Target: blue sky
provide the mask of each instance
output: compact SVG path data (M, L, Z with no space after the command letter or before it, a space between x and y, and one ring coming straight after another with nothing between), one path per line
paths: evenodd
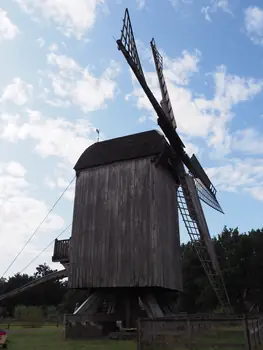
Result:
M236 0L137 0L80 0L72 2L65 0L2 0L0 7L0 148L0 235L1 263L0 270L2 274L74 175L73 167L83 150L96 140L96 128L100 128L102 140L156 128L156 117L143 93L131 73L114 40L119 38L125 6L129 8L140 56L147 80L159 100L160 95L150 50L149 43L153 36L165 62L165 75L178 126L178 130L186 145L189 153L195 152L218 190L218 197L225 212L224 216L204 206L211 234L218 234L224 226L239 227L241 231L262 227L263 187L263 108L262 104L263 76L263 5L260 1ZM19 272L71 222L74 191L72 186L7 274ZM52 249L49 249L25 271L32 272L36 264L45 261L51 263ZM185 230L181 224L181 241L188 240ZM69 231L61 237L69 237Z

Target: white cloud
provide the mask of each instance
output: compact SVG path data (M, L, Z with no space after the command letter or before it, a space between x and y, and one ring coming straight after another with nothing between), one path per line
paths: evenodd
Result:
M6 237L7 232L9 239L0 239L1 260L0 275L1 275L17 254L44 217L49 209L45 202L41 201L33 196L30 192L30 185L25 178L26 170L21 164L14 162L0 163L0 205L1 209L0 216L0 237ZM64 226L64 220L53 212L48 218L36 235L36 239L31 241L27 247L26 258L22 253L13 266L6 275L11 275L16 272L20 271L24 266L21 265L21 259L25 262L31 260L35 255L36 246L39 242L39 235L46 237L49 242L52 236L52 232L59 230ZM12 238L10 242L10 237Z
M61 0L15 0L23 10L35 18L39 19L44 18L53 22L62 33L67 36L74 36L78 39L81 39L85 33L93 27L95 22L97 9L100 5L104 5L104 0L79 0L75 1Z
M48 75L51 80L54 94L57 96L58 100L53 101L53 105L57 105L61 106L63 100L68 104L69 102L81 108L85 112L94 111L106 107L106 101L111 100L115 97L116 89L117 85L116 84L115 79L120 69L119 65L115 61L111 61L108 67L99 78L95 77L87 68L82 68L76 61L69 57L64 55L58 55L54 53L50 53L47 57L48 64L56 71L49 71Z
M256 155L262 155L263 153L263 138L261 134L256 130L252 128L247 128L249 129L239 130L233 133L232 138L232 149L236 151L241 152L245 154Z
M201 153L200 152L200 151L199 147L195 144L191 142L184 142L185 146L185 149L188 154L188 155L192 156L194 153L196 156Z
M206 169L208 175L213 183L216 185L217 189L230 192L239 192L244 191L249 193L255 198L256 189L260 188L263 189L263 159L246 158L246 160L236 159L231 159L227 160L225 164L216 168L210 168ZM263 197L260 199L263 200Z
M54 43L50 45L48 49L48 50L53 52L58 51L58 45L55 43Z
M68 101L63 100L59 99L54 99L52 100L46 99L46 101L45 101L47 104L57 108L67 108L71 106L71 103Z
M180 5L184 4L183 5L187 4L185 5L189 5L193 4L194 0L169 0L169 1L175 10L178 10Z
M12 161L7 164L5 164L5 171L10 175L14 177L24 177L26 173L26 169L20 164L16 162L12 162Z
M254 198L257 200L263 201L263 183L262 186L257 186L250 188L245 188L244 191L248 193Z
M164 73L167 78L173 82L180 85L186 85L189 83L189 79L194 73L198 72L198 64L200 60L201 56L200 51L197 50L192 54L186 51L183 51L182 55L183 56L175 59L169 59L169 57L164 56L164 69L165 67Z
M245 23L245 27L248 35L253 42L257 44L263 44L263 10L260 8L255 6L251 6L246 9L244 13L245 17L244 19Z
M172 6L176 9L178 7L179 1L180 0L169 0Z
M12 23L8 16L7 12L4 9L0 8L0 43L2 39L3 40L12 40L18 35L19 31L16 25Z
M6 118L2 124L2 131L0 128L0 137L6 141L13 142L23 141L29 139L35 140L36 143L35 150L40 156L44 158L51 156L60 158L71 165L74 165L81 154L86 148L94 142L92 138L95 128L88 122L84 120L78 120L74 122L71 122L59 117L50 119L50 118L44 116L38 111L27 110L26 117L20 117L19 119L15 119L11 124Z
M143 9L144 8L146 4L146 0L136 0L137 8L139 9Z
M143 123L147 120L147 116L143 115L144 116L140 116L138 120L139 123Z
M63 170L58 168L56 170L55 179L53 180L49 177L48 176L45 180L46 185L50 188L53 189L57 188L61 190L65 190L69 184L71 180L67 180L62 176L65 175L65 170L61 171ZM75 196L75 183L76 182L72 183L70 187L68 188L63 197L64 198L70 201L73 201Z
M42 38L38 38L37 41L37 43L41 49L45 44L45 40Z
M201 10L201 14L202 12L205 16L205 18L206 20L211 22L212 21L211 14L216 12L219 10L223 11L232 15L234 15L233 14L230 8L230 1L228 0L209 0L209 4L207 6L203 6Z
M11 83L4 88L2 95L0 99L0 103L4 103L8 102L21 106L28 102L33 92L33 86L25 82L20 78L19 79L18 77L13 79L12 83Z

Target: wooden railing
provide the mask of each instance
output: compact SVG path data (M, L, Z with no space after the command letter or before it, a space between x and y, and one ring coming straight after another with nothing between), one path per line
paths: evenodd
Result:
M69 249L70 239L58 240L56 238L54 246L54 250L52 258L53 263L54 262L69 262Z
M189 315L186 317L180 317L157 319L140 319L138 322L138 338L137 349L142 350L159 348L164 349L178 348L187 350L196 348L208 349L216 347L218 349L235 349L254 350L261 346L263 342L263 319L258 315L248 317L237 315L232 315L232 318L224 316L207 317L207 314L200 318L196 315Z
M248 320L249 339L250 345L250 349L255 349L263 343L263 320L262 318L258 318L256 319Z

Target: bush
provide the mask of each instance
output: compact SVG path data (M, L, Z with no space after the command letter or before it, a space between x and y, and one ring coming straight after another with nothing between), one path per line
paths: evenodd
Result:
M43 312L41 307L31 306L27 307L22 305L23 306L18 306L15 308L15 312L14 314L16 319L24 324L24 326L29 327L35 327L33 328L41 327L44 323L44 317Z

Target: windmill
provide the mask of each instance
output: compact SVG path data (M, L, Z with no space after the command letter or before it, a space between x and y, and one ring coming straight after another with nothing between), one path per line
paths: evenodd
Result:
M180 212L191 240L220 304L225 311L231 310L231 306L221 273L200 200L204 202L219 212L223 212L216 198L216 190L195 156L189 157L184 150L184 145L177 133L174 115L163 73L163 61L153 39L151 45L162 95L162 102L159 104L146 82L137 51L128 10L126 8L121 37L117 44L149 99L158 117L158 123L164 134L154 130L94 143L83 152L75 166L76 180L72 232L71 238L67 240L56 240L52 260L61 263L65 269L48 278L57 279L68 276L68 288L74 290L85 290L88 298L74 311L74 315L83 317L94 325L122 320L127 327L135 326L137 320L141 315L152 317L174 316L178 310L175 299L182 290L182 276L178 211ZM47 280L41 279L23 288L25 290ZM1 296L0 300L15 295L22 290L16 290L7 295Z
M194 245L197 254L220 304L224 310L231 310L231 304L224 283L216 255L201 204L200 199L211 207L218 211L223 213L222 209L216 197L216 190L195 155L190 158L184 150L185 146L176 131L177 126L175 118L163 72L163 59L156 46L154 38L150 43L160 87L162 100L159 104L149 87L145 78L138 54L128 9L126 9L123 21L123 26L121 32L121 37L117 42L118 48L123 54L125 58L153 107L158 117L157 121L164 134L170 143L171 149L171 156L168 158L172 168L176 169L179 183L178 196L178 207L190 238Z

